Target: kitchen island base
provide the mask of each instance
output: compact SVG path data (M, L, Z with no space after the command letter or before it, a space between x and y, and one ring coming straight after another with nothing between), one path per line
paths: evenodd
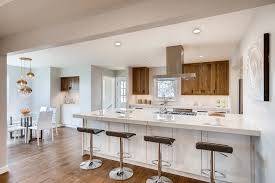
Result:
M123 160L127 163L152 169L156 169L156 166L152 164L152 161L157 159L157 144L145 142L143 136L161 136L175 138L176 140L172 146L163 146L162 150L163 160L167 161L171 163L171 167L167 168L163 167L163 171L174 174L204 181L208 181L209 179L206 172L210 167L210 157L208 152L195 149L195 144L202 141L206 142L210 142L231 145L234 149L233 155L228 155L220 153L215 153L215 169L219 172L221 176L216 177L217 182L231 182L250 183L254 181L254 173L253 169L254 155L254 148L253 137L245 135L231 134L179 128L170 128L158 126L153 126L141 124L124 123L109 121L83 119L83 127L96 128L111 131L124 131L138 134L131 139L124 141L124 151L130 154L130 158ZM95 153L96 156L108 159L119 161L119 158L117 154L119 151L119 139L115 138L111 138L101 133L99 136L94 136L94 146L100 148L100 152ZM83 154L89 154L89 136L83 133Z

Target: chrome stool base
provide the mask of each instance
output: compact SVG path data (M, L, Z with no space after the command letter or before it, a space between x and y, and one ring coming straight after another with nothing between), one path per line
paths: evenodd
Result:
M116 168L112 170L109 174L110 178L114 180L120 180L120 181L129 179L130 178L133 176L133 170L129 168L125 167L121 168L123 169L119 168Z
M94 160L89 160L85 161L80 164L80 168L86 170L91 170L96 169L102 166L102 161L97 159L92 159Z
M146 183L174 183L168 178L163 176L159 177L160 176L154 176L150 177L150 178L146 180Z

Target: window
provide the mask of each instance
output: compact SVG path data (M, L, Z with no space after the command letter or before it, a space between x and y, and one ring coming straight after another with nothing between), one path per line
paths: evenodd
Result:
M173 78L174 79L166 78L160 78L155 80L156 97L157 98L162 98L164 97L172 99L176 97L177 93L177 80Z

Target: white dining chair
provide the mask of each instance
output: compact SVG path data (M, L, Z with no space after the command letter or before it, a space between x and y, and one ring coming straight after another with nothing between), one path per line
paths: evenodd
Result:
M37 124L37 123L40 111L41 112L45 112L49 109L48 108L47 106L41 106L39 110L39 113L32 113L32 123L35 127Z
M56 119L56 115L57 109L54 107L50 107L50 109L49 107L47 111L52 111L53 113L52 122L53 128L55 128L56 135L58 135L58 129L56 128L58 128Z
M40 108L40 112L46 112L48 108L47 106L41 106Z
M52 111L47 111L45 112L40 112L38 117L37 124L38 125L29 128L30 130L34 130L36 131L37 139L37 144L39 147L39 132L43 130L50 130L51 132L52 137L52 141L54 140L53 129L52 123L53 113Z

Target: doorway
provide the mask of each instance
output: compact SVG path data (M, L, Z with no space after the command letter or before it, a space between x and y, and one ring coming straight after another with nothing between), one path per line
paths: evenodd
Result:
M125 77L117 77L116 80L116 108L126 108L127 96L127 78Z
M102 99L102 108L103 110L107 110L113 108L115 108L115 79L114 77L104 76L103 77Z

